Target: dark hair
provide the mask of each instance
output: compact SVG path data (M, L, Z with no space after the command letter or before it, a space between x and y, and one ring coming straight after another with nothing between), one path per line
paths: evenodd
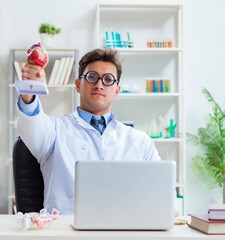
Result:
M83 74L87 66L91 63L97 61L110 62L115 65L115 66L117 70L117 80L120 81L120 79L122 72L122 67L121 63L118 58L117 51L110 49L95 49L87 53L83 56L79 62L79 77Z

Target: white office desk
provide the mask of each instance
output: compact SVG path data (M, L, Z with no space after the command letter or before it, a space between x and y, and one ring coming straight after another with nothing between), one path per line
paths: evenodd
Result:
M73 216L60 216L59 219L51 223L50 225L43 229L23 231L18 228L16 217L15 215L0 215L0 239L3 240L30 240L32 239L37 240L42 239L49 240L47 239L62 240L72 239L79 240L129 240L163 240L167 239L172 240L198 240L202 239L219 240L225 240L225 235L206 235L190 228L186 225L179 225L175 226L169 231L75 231L71 226L73 220Z

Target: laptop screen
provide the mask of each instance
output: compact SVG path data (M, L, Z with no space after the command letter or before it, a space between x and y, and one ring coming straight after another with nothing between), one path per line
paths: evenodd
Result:
M173 226L175 203L175 196L174 196L176 176L176 166L174 161L151 161L153 162L139 161L78 161L75 168L75 202L74 227L77 229L103 229L144 230L164 230L169 229Z

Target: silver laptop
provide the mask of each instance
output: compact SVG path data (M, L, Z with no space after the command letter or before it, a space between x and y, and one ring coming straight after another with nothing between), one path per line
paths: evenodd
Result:
M77 161L75 167L75 203L74 228L81 230L166 230L171 228L174 223L175 195L176 167L175 161L154 161L150 162L142 161L132 161L128 162L118 161Z

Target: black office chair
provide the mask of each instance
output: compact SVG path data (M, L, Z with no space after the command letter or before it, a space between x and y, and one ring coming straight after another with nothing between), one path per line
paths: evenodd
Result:
M13 154L13 173L14 177L15 195L15 199L17 212L24 212L22 213L31 212L39 212L43 208L44 192L44 187L43 178L42 174L40 170L40 165L21 139L19 136L14 143Z

